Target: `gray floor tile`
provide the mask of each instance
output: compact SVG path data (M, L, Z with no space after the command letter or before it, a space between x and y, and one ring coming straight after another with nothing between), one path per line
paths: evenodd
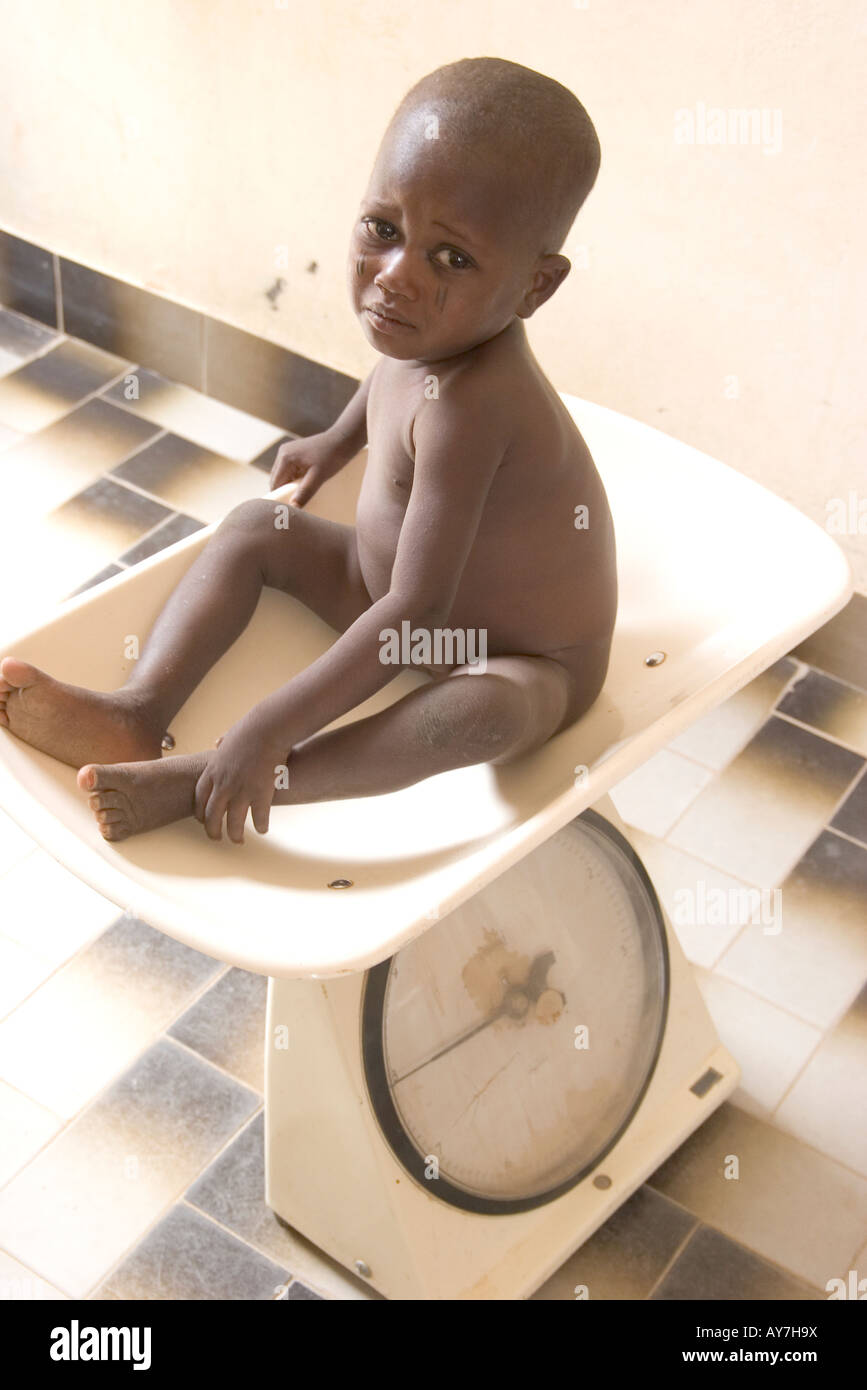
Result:
M820 831L865 764L861 756L775 714L726 769L694 799L667 838L671 844L751 884L769 888L778 885Z
M171 514L167 507L107 477L102 477L66 501L44 519L45 536L56 565L64 565L70 571L77 566L86 574L100 558L107 564L114 563L118 553L126 550Z
M77 954L0 1024L0 1074L10 1083L56 1113L71 1118L142 1050L222 968L219 963L125 913L91 944ZM51 1041L62 1035L62 1047ZM62 918L62 900L55 909Z
M257 1108L261 1101L254 1093L168 1039L160 1039L0 1192L0 1225L6 1250L71 1297L83 1297L98 1286Z
M0 421L14 429L31 432L44 428L64 415L85 397L98 390L124 370L128 363L78 340L63 340L55 347L0 378Z
M267 985L266 977L233 967L171 1026L170 1035L260 1092L264 1090L264 1038Z
M225 1151L221 1153L185 1194L186 1200L244 1239L283 1264L289 1247L284 1228L264 1200L264 1112L253 1118Z
M777 711L810 726L867 756L867 694L818 671L808 669L777 704Z
M27 515L44 514L126 458L157 432L156 426L116 407L100 397L94 397L53 424L8 446L3 453L3 465L30 481L30 488L20 495L27 508Z
M174 434L166 433L114 470L114 475L163 500L173 509L200 517L209 522L221 519L228 510L251 497L263 495L267 488L267 481L258 470Z
M790 658L782 658L728 699L686 728L667 745L668 750L679 754L720 772L758 731L770 716L777 701L798 671L798 664Z
M298 1281L294 1281L288 1288L285 1301L322 1301L322 1296L316 1293Z
M288 1278L288 1271L222 1230L197 1212L178 1203L95 1293L94 1298L155 1301L184 1300L267 1301L275 1299Z
M718 1232L702 1226L691 1238L671 1269L651 1296L651 1301L739 1301L754 1300L815 1301L824 1299L825 1294L773 1266Z
M831 831L822 831L783 882L778 901L779 912L776 933L756 923L747 924L717 962L715 971L820 1029L832 1026L853 1000L867 974L867 848Z
M533 1296L534 1301L575 1300L577 1287L585 1286L590 1300L628 1300L645 1299L679 1248L698 1223L697 1218L644 1185L587 1241L583 1244Z
M266 1205L264 1187L264 1112L259 1112L186 1192L185 1200L211 1217L324 1295L339 1300L378 1299L382 1296L291 1228Z
M299 436L286 434L250 461L251 466L269 474L274 464L279 449L286 443L290 442Z
M195 518L182 514L175 514L170 516L153 530L120 556L120 560L127 565L133 565L203 528L203 523Z
M75 589L71 591L70 597L83 592L108 579L124 571L124 566L115 563L106 566L101 570Z
M26 360L45 350L57 337L56 331L23 315L4 308L0 308L0 375L18 367Z
M867 846L867 770L864 771L830 823L833 828L858 840Z
M787 1134L725 1102L648 1180L650 1185L731 1238L814 1287L823 1289L829 1278L844 1274L867 1231L867 1181Z

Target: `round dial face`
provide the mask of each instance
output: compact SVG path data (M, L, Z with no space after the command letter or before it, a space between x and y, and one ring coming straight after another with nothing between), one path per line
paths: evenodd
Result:
M527 1210L561 1195L594 1168L628 1125L650 1081L662 1043L668 999L668 959L664 921L648 874L626 839L596 812L586 811L522 861L366 976L362 1013L362 1050L370 1100L385 1136L406 1170L433 1194L464 1209L495 1214Z

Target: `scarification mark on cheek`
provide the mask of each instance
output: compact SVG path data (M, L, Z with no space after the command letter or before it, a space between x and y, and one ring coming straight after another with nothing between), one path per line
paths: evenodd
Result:
M444 309L447 296L447 288L444 286L440 286L437 291L435 302L441 313Z
M357 258L356 266L356 270L359 277L363 275L365 267L365 258L361 256Z

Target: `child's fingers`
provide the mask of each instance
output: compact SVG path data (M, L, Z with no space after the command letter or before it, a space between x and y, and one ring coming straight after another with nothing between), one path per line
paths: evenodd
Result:
M247 797L242 793L233 797L229 803L226 816L226 828L229 839L236 843L244 843L244 829L248 807Z
M207 769L202 773L197 781L194 798L194 813L197 820L204 822L205 809L212 790L212 777Z
M222 822L229 797L226 791L212 790L204 810L204 826L209 837L213 839L218 840L222 838Z
M259 834L264 834L268 833L271 802L270 798L273 792L258 798L251 804L251 814L254 827Z

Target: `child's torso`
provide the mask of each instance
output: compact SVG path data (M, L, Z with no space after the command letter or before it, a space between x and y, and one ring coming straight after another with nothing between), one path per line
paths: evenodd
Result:
M616 556L613 526L605 492L590 453L561 401L528 352L518 352L496 344L480 366L498 373L504 409L512 414L509 445L491 486L446 626L455 629L486 629L488 655L548 652L611 636L617 604ZM371 382L367 411L368 459L357 508L356 525L359 562L367 589L374 601L386 594L414 475L410 428L424 391L424 373L383 357ZM437 376L440 403L448 390L448 368ZM576 526L576 508L587 506L587 526Z

